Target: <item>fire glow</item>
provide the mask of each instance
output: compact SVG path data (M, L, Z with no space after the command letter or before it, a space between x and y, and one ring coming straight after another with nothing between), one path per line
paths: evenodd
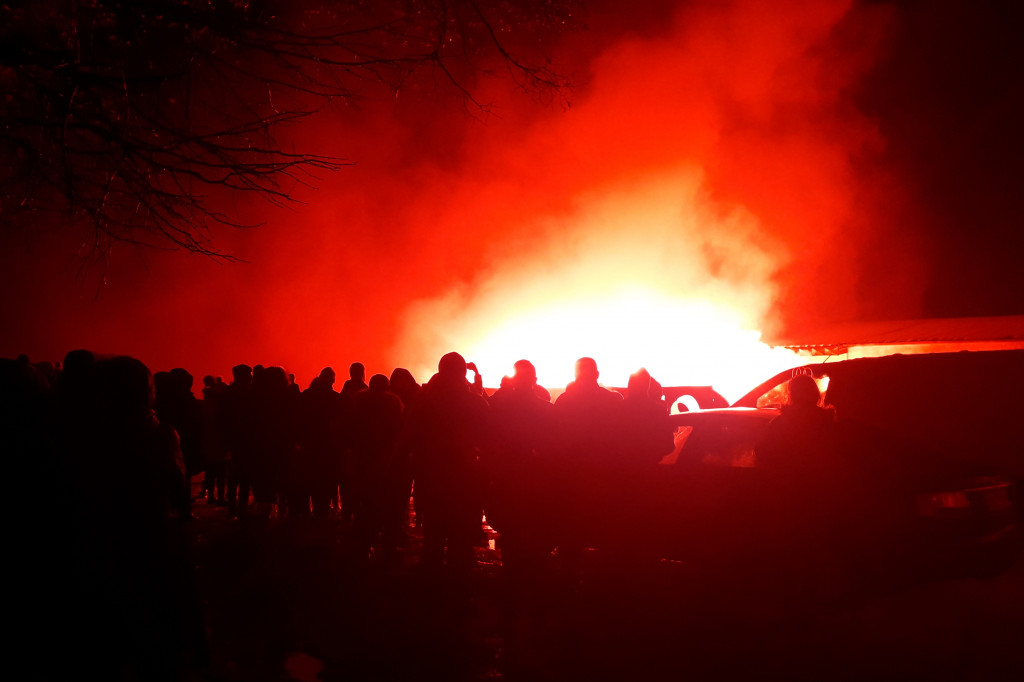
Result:
M865 286L900 292L890 299L912 302L922 287L924 259L912 238L890 239L896 213L887 190L901 187L888 173L866 176L855 162L882 148L880 128L849 100L884 48L892 8L876 3L733 0L719 3L653 3L676 11L609 5L587 28L549 46L574 75L569 107L543 106L500 79L482 79L478 96L499 116L467 117L464 104L413 90L360 106L331 108L286 131L282 142L358 161L359 166L323 178L319 192L296 189L297 207L275 208L233 202L223 209L241 223L265 227L219 236L221 248L245 261L229 266L159 252L111 260L110 286L103 296L62 291L67 268L59 255L16 280L4 302L14 323L2 338L8 353L58 360L72 347L135 354L156 370L185 365L194 375L225 375L235 363L284 365L304 387L326 365L339 370L358 360L373 374L406 366L421 383L429 380L442 354L455 349L477 363L491 388L523 357L534 362L549 389L565 387L578 357L594 356L606 386L622 386L642 366L664 385L709 385L730 399L800 358L760 343L759 335L817 320L823 313L852 316ZM628 15L637 21L628 29L619 24Z
M427 379L442 353L456 349L478 365L487 386L496 386L516 360L526 358L535 364L541 384L560 390L572 379L575 360L586 355L597 361L605 385L626 386L629 375L644 366L663 385L711 385L730 401L773 373L802 362L786 349L773 349L761 342L758 324L770 311L774 292L770 278L784 258L762 242L757 218L738 208L728 212L705 196L702 174L688 168L580 197L574 213L543 219L546 233L559 236L495 258L486 272L462 288L415 305L407 319L409 343L397 354L414 359L414 373Z
M511 372L511 364L520 354L534 362L541 383L557 389L571 382L574 362L582 354L597 359L604 383L624 387L629 375L643 365L664 385L711 385L730 401L742 395L756 380L801 362L788 350L769 347L760 341L760 332L744 329L738 315L707 302L674 298L663 292L638 289L623 291L608 298L559 301L501 323L470 347L469 356L474 359L485 378L496 384L495 378Z
M850 287L852 252L841 260L826 258L827 246L860 210L851 160L876 138L872 124L845 103L846 86L872 63L874 41L884 16L854 16L857 51L831 41L852 6L847 1L786 5L752 1L681 10L666 33L611 42L590 64L591 78L571 110L524 127L516 137L487 137L487 129L474 130L444 192L433 192L408 205L411 215L422 215L431 272L446 272L450 286L427 291L403 309L389 357L400 358L424 381L434 372L439 356L454 349L479 365L486 386L496 386L518 358L533 361L543 384L559 389L572 379L574 360L585 355L596 359L605 386L625 386L631 373L644 366L663 385L709 385L731 400L776 372L804 363L792 353L763 345L758 331L814 318Z

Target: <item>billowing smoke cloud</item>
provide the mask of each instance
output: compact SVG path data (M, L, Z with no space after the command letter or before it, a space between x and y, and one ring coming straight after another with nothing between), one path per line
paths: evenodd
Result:
M602 352L586 341L614 336L629 352L598 357L607 383L623 383L625 372L647 364L664 381L700 383L708 366L743 365L744 350L726 345L720 330L755 332L826 320L919 315L933 244L924 238L921 202L907 188L912 166L891 163L893 117L877 98L913 81L914 68L880 89L877 66L898 50L903 7L838 0L736 0L724 2L642 3L627 10L613 2L586 18L590 29L568 34L553 50L557 63L577 66L568 105L537 103L500 81L482 81L477 99L494 103L493 114L468 113L459 99L405 90L387 101L329 110L290 132L297 147L350 158L358 165L323 179L319 192L294 188L302 204L289 211L244 204L226 206L241 221L265 223L255 231L221 233L218 244L247 262L221 265L199 257L116 248L98 297L94 280L75 281L74 244L49 241L50 257L7 249L0 257L8 325L0 354L56 359L75 346L138 355L155 370L184 365L196 374L226 374L235 362L285 365L304 384L323 366L362 360L372 373L410 366L422 381L445 350L490 354L489 380L496 381L518 356L545 360L531 343L560 348L555 371L568 372L572 357ZM723 357L695 344L694 329L712 341ZM671 354L649 342L655 336L671 340ZM551 334L524 335L522 330L547 324ZM751 383L764 373L747 369L744 381Z
M624 37L611 44L594 60L588 89L569 112L540 121L501 148L474 146L459 169L463 193L455 205L484 221L491 244L480 272L436 297L414 305L397 356L417 358L420 369L450 347L474 351L515 339L522 346L494 349L507 367L519 356L547 356L553 343L569 341L560 359L567 372L574 358L614 336L604 359L616 368L609 380L624 383L626 374L641 365L660 365L674 383L699 383L714 380L713 371L697 372L687 351L708 352L691 337L702 337L721 347L725 330L707 330L691 308L707 303L734 317L734 331L759 329L774 323L780 294L800 294L786 279L792 277L817 290L815 276L839 296L853 294L856 269L822 260L824 247L858 222L850 219L860 188L852 167L856 156L879 141L871 122L854 110L845 93L872 64L886 16L852 13L849 2L780 3L740 2L686 7L655 35ZM616 297L639 289L669 297L660 309L635 317L614 307ZM551 311L531 335L516 332L538 308ZM696 361L710 365L736 361L717 352ZM590 323L573 313L597 305ZM824 298L817 294L803 298L818 305ZM573 320L563 328L553 321Z

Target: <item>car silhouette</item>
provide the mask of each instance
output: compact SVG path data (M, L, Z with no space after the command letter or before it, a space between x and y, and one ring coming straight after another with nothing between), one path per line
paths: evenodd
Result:
M593 494L576 496L592 505L595 522L580 530L581 542L601 552L690 563L712 573L732 572L739 581L767 575L824 593L838 589L958 575L974 575L1001 569L1020 548L1018 487L1024 461L1017 425L1024 414L1018 394L1024 383L1024 351L995 351L856 359L798 367L768 379L728 408L697 410L669 416L675 431L675 449L657 465L602 472L592 468L580 474ZM822 390L822 403L836 412L833 435L799 466L780 466L757 457L760 444L786 407L786 384L798 375L810 375Z

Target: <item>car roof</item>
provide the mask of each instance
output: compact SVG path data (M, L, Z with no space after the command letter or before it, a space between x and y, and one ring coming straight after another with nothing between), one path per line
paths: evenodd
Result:
M911 384L926 379L930 382L946 380L958 382L967 381L971 382L986 381L996 387L999 382L992 381L994 377L1002 377L1005 385L1012 385L1014 392L1020 392L1024 378L1024 350L1002 350L998 351L965 351L950 353L897 354L879 357L850 359L799 366L779 373L759 384L732 404L733 407L756 407L758 398L771 389L801 374L816 377L843 377L849 381L885 383L900 391L914 388Z

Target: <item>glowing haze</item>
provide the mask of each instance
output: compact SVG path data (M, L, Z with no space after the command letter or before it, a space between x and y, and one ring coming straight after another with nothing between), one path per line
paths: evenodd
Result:
M895 3L830 0L650 1L626 8L620 2L586 2L585 24L540 47L576 84L566 104L534 101L500 78L472 83L478 101L491 103L493 115L468 112L459 96L445 97L429 84L335 106L284 132L286 144L353 160L357 165L322 179L318 192L295 188L303 204L290 211L236 202L223 208L239 221L266 223L245 233L220 232L218 245L246 261L230 265L173 253L116 248L102 290L75 280L73 236L55 228L28 250L5 234L0 254L0 305L6 313L0 355L58 360L73 347L136 355L155 370L184 366L194 374L227 374L234 363L283 365L304 385L327 364L340 371L358 359L374 374L405 366L426 382L442 353L455 349L478 364L491 387L522 357L532 360L551 389L566 385L576 357L595 357L606 385L621 385L642 365L664 384L710 384L730 398L795 359L761 345L758 333L811 326L816 321L997 313L1020 305L1019 243L1006 236L1019 221L1018 160L1008 151L1020 129L1019 105L1005 98L1005 70L1021 47L1010 21L994 23L966 1ZM531 50L532 27L508 29L515 49ZM935 290L962 306L924 308ZM940 74L932 68L937 56L948 67Z
M764 346L756 329L771 300L772 257L755 244L759 228L753 217L739 210L728 216L715 216L702 197L700 172L690 169L624 184L605 194L581 198L581 209L544 228L554 236L538 247L525 247L529 258L511 258L488 276L413 306L409 314L407 340L396 355L420 359L416 370L427 377L444 349L459 348L479 367L488 385L495 385L517 359L528 358L536 365L541 383L558 388L571 381L574 361L583 354L598 359L604 382L623 387L629 375L643 365L665 385L713 385L728 398L739 397L752 380L798 362L790 352ZM709 253L726 253L725 267L709 263Z
M559 388L571 380L574 359L586 355L596 358L606 385L625 385L628 375L643 365L664 385L712 385L729 398L736 397L759 379L800 362L790 353L765 347L758 332L771 319L780 276L796 257L816 264L820 246L848 223L854 190L849 157L875 135L868 122L843 108L841 92L863 70L878 21L864 22L860 48L841 53L830 46L834 30L850 9L847 2L776 3L749 2L678 12L671 29L656 38L627 38L609 46L595 61L588 95L564 116L542 121L502 153L490 148L465 160L468 178L485 178L496 159L516 159L513 175L528 187L499 198L500 211L479 209L496 241L483 270L467 280L411 307L396 355L414 359L418 373L428 375L441 352L456 348L477 363L491 386L522 356L535 362L541 382ZM538 210L534 196L556 191L569 199L555 211ZM475 184L472 196L496 197L494 186ZM831 280L841 284L844 273L833 272Z

